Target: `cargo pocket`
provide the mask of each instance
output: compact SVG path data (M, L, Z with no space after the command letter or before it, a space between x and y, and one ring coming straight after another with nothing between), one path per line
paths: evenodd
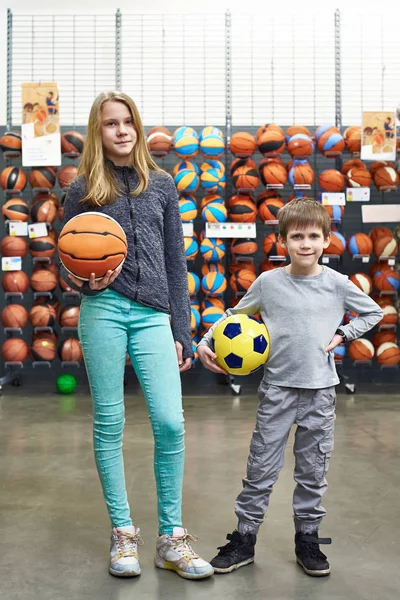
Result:
M325 476L327 472L329 467L329 463L333 449L333 438L327 439L325 438L318 443L315 464L315 478L317 482L322 481Z
M248 460L247 469L247 474L249 479L255 479L259 478L262 472L262 465L265 454L265 444L255 439L252 439L250 445L250 452Z

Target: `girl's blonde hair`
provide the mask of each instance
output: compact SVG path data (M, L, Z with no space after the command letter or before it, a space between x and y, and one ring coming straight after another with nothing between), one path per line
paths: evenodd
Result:
M328 213L321 203L309 197L303 197L291 201L278 211L279 232L283 239L286 240L288 231L291 227L301 229L309 227L316 227L322 229L325 240L331 232L331 221Z
M87 135L78 169L78 175L85 177L87 184L87 193L82 202L95 206L101 206L113 203L122 192L113 173L112 166L107 163L103 148L101 130L101 112L105 103L109 101L122 102L129 109L137 135L137 139L131 154L129 166L134 167L138 174L139 184L131 194L135 197L147 189L149 181L149 171L161 170L151 158L147 145L143 126L139 112L134 102L128 95L118 91L106 91L99 94L94 101L89 116Z

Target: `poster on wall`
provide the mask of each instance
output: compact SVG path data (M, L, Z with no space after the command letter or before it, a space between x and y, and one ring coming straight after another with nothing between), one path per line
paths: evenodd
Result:
M28 82L22 84L22 124L21 128L22 138L22 166L57 166L61 164L61 146L59 112L59 96L57 82L43 83Z
M361 160L388 161L396 159L396 129L395 116L394 112L364 112L362 122L362 135Z

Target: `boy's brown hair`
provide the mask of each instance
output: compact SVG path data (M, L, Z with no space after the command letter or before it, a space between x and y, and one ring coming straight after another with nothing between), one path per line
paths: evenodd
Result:
M279 229L279 233L285 241L286 240L289 228L303 229L314 226L322 229L325 240L331 232L331 220L329 215L321 203L309 197L306 196L301 198L295 199L288 203L278 211Z

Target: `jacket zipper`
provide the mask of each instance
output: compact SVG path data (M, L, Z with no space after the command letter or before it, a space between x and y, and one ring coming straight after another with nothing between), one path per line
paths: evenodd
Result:
M130 197L130 190L129 179L127 173L127 168L123 166L123 177L124 181L128 194L128 198L130 210L130 219L133 232L134 241L135 249L135 258L137 266L136 283L137 285L140 277L140 268L138 259L137 240L137 234L135 229L134 218L134 214L132 204ZM135 290L134 300L136 300L138 295L138 286L136 286L136 292Z

